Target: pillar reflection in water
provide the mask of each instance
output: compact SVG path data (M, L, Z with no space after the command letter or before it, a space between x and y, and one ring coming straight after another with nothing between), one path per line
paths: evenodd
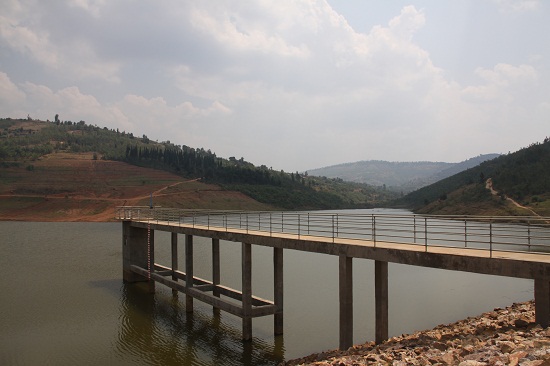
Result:
M243 342L238 323L229 324L231 315L214 311L208 306L195 306L195 310L192 314L185 311L185 296L173 296L171 291L157 289L157 294L149 294L147 283L135 283L131 284L123 284L120 309L120 325L116 349L124 359L133 358L136 364L191 365L276 365L284 359L283 336L274 337L274 344L269 344L261 339L253 338L252 342Z

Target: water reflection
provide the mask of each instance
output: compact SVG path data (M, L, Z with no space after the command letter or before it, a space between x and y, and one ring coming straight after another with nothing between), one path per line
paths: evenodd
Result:
M131 358L138 364L187 365L275 365L283 360L284 352L283 337L275 337L273 345L255 337L252 342L242 342L241 337L241 330L225 323L223 316L231 316L218 311L206 310L210 307L195 305L194 313L186 313L183 293L176 297L158 290L156 294L150 294L146 283L124 284L121 289L120 325L116 348L123 358Z

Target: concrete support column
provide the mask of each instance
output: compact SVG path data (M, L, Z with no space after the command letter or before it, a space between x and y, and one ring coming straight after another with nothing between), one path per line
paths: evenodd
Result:
M213 280L212 281L214 286L213 292L213 296L220 297L219 289L216 286L220 285L221 278L220 265L220 248L219 239L212 239L212 276Z
M534 279L535 315L535 321L543 327L545 328L550 325L550 283L548 280L538 279Z
M178 279L174 272L178 270L178 234L176 233L171 233L171 268L173 272L172 276L172 280L174 281L178 281ZM178 290L172 289L172 293L175 297L178 293Z
M130 268L131 265L136 265L147 270L148 266L148 243L147 228L138 228L131 226L130 221L123 221L123 235L122 240L123 262L123 280L128 283L148 281L147 277L132 272Z
M274 334L277 335L283 334L283 292L284 287L283 274L283 248L274 248L273 251L274 277L274 303L277 309L274 315Z
M380 261L375 261L375 318L376 316L375 325L375 341L378 345L388 339L388 262Z
M186 234L185 237L185 263L186 269L185 267L186 275L186 288L190 288L193 287L193 236ZM193 297L187 294L186 295L186 312L193 312Z
M242 301L243 311L242 326L243 330L242 332L243 340L247 341L252 339L252 319L251 315L252 309L252 265L251 244L246 243L242 243Z
M353 345L353 296L352 263L352 257L348 257L344 255L340 255L339 260L339 292L340 314L340 339L339 346L340 350L345 350Z
M147 229L147 236L148 258L148 267L149 275L148 279L149 283L149 292L154 294L155 290L155 281L151 279L150 274L154 272L154 266L155 262L154 257L155 249L154 230L151 230L149 226Z

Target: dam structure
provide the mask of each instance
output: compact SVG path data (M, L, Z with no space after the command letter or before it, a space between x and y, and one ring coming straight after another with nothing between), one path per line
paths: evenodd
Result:
M116 209L116 219L122 221L123 280L128 283L147 281L154 292L155 282L170 287L175 294L184 293L186 312L192 312L194 299L242 318L242 340L252 340L252 318L273 315L275 336L283 333L284 284L283 250L294 250L339 256L338 286L339 296L339 348L343 350L353 346L353 260L374 260L375 342L380 343L388 339L388 263L393 263L483 274L532 279L535 303L536 322L546 328L550 323L550 218L534 217L437 216L348 212L255 212L171 209L167 208L124 206ZM252 294L252 244L272 248L273 264L273 300L263 299ZM238 290L223 285L220 269L220 240L240 243L241 255L242 289ZM211 238L212 266L211 280L193 276L193 237ZM171 232L171 263L164 264L155 263L155 238L155 231ZM180 270L178 236L184 235L184 271Z

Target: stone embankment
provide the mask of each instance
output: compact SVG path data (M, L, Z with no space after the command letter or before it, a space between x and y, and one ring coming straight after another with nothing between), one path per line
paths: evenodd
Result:
M339 366L356 365L449 365L471 366L492 365L532 366L539 365L550 366L550 328L545 329L534 323L534 302L516 304L504 309L499 308L474 318L470 318L451 324L438 326L434 329L391 338L378 346L373 342L354 346L345 351L332 351L308 356L301 359L284 362L279 366L312 365L335 365Z

